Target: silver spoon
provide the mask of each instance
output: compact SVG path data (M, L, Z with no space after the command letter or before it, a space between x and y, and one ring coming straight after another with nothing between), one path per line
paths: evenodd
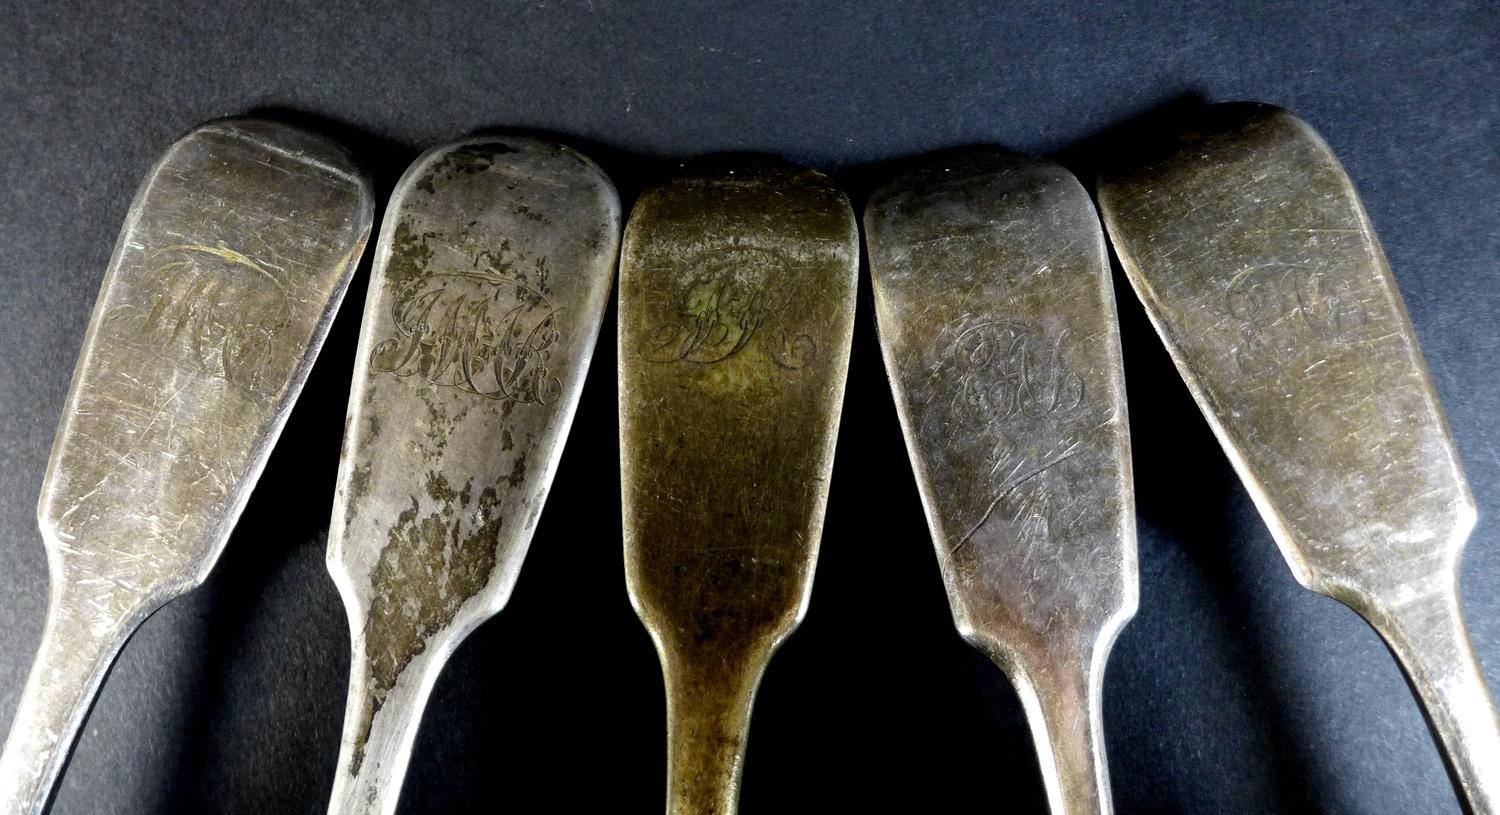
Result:
M1112 811L1100 706L1104 666L1115 637L1137 606L1134 508L1126 404L1112 286L1102 230L1088 195L1069 172L1049 162L992 151L975 151L928 162L898 178L871 198L864 217L880 340L957 627L965 638L994 659L1014 682L1030 721L1052 813L1078 815Z
M1458 793L1471 813L1495 813L1500 806L1500 725L1463 623L1457 585L1459 557L1477 514L1441 409L1384 254L1349 179L1325 143L1304 123L1285 111L1259 104L1214 105L1155 155L1101 180L1099 203L1124 269L1193 395L1256 503L1299 583L1353 607L1383 636L1406 672L1445 751Z
M633 605L655 641L663 667L668 709L668 812L677 815L729 814L736 809L753 696L772 653L797 625L806 610L819 543L851 343L858 263L857 227L847 199L825 176L780 161L728 158L698 163L643 194L630 217L622 252L619 315L619 373L626 578Z
M425 703L443 665L464 637L506 604L535 529L577 404L612 283L621 214L614 187L596 165L572 149L534 139L506 136L469 139L433 149L417 160L395 188L381 232L355 369L327 563L346 605L352 630L351 677L340 756L329 809L330 813L393 813Z
M125 640L155 609L202 583L218 558L312 365L366 242L374 209L370 187L338 147L321 138L276 123L226 119L203 125L175 143L153 169L133 201L103 283L77 365L39 500L38 517L51 568L51 598L43 636L0 760L0 813L42 813L96 691Z

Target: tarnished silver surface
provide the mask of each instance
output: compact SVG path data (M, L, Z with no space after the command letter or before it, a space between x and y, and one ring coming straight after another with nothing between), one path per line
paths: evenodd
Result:
M610 291L619 241L620 207L614 187L595 164L572 149L530 138L506 136L469 139L428 151L408 170L393 194L380 235L356 363L328 554L328 566L347 607L352 631L351 677L341 752L329 812L386 813L394 811L423 708L439 671L464 637L506 604L532 537L574 414Z
M635 609L650 632L662 661L668 708L668 812L678 815L726 815L735 811L753 697L770 655L804 615L818 550L852 336L858 262L857 228L847 198L823 175L768 158L724 158L700 162L642 195L630 216L621 257L619 360L624 535L627 584Z
M106 274L72 382L39 501L38 517L50 564L51 596L45 631L0 762L0 813L42 812L90 702L124 640L153 610L202 582L217 559L307 376L367 239L374 207L369 185L339 148L324 139L274 123L226 119L201 126L173 145L152 171L134 200Z
M1253 497L1297 579L1306 587L1340 600L1362 614L1386 640L1405 670L1446 753L1457 789L1471 813L1500 812L1500 725L1462 622L1457 585L1459 556L1475 520L1475 509L1439 404L1386 259L1348 177L1323 141L1302 120L1269 106L1238 104L1212 107L1157 155L1101 181L1099 202L1123 266L1191 391Z
M1053 163L994 151L976 151L926 162L873 195L864 216L880 341L957 627L965 638L991 656L1013 680L1031 723L1051 811L1076 815L1112 811L1100 708L1104 665L1118 632L1137 607L1135 528L1126 404L1113 291L1102 230L1088 195L1071 174Z

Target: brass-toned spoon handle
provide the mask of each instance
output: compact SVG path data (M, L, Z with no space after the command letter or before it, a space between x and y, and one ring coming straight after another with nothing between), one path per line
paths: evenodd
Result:
M695 670L696 660L668 657L662 663L667 692L668 732L668 790L666 811L671 815L698 815L702 813L732 813L736 810L753 700L765 661L755 670L728 672Z
M7 815L39 815L47 810L54 785L72 750L83 721L112 662L131 632L154 609L131 609L121 616L99 608L65 581L55 583L43 634L0 760L0 813Z
M1387 643L1402 668L1418 698L1466 811L1472 815L1493 815L1500 812L1500 726L1487 685L1463 621L1455 584L1411 601L1378 604L1359 610Z
M851 343L857 286L858 234L848 199L822 174L764 157L722 156L691 163L638 198L622 241L618 316L622 500L626 581L633 607L653 637L663 668L668 711L667 813L730 815L736 808L750 711L759 680L775 648L794 630L807 608L818 550Z

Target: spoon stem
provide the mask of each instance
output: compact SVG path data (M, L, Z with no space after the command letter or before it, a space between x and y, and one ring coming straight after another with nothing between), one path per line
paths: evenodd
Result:
M365 648L356 646L354 653L356 669L352 670L340 753L328 811L330 815L390 815L395 812L424 709L436 677L430 654L419 654L400 676L401 681L382 694L376 693L364 655Z
M113 661L131 632L150 613L137 605L119 603L120 594L94 598L80 591L77 580L55 581L42 637L0 758L0 812L9 815L39 815L48 809L55 783L72 750L80 728Z
M723 661L663 656L663 669L667 695L668 741L668 772L667 815L729 815L736 812L752 705L763 666L732 668Z
M1109 815L1113 811L1103 732L1101 675L1103 660L1080 656L1058 659L1055 654L1048 654L1046 659L1012 672L1033 736L1050 811L1054 815Z
M1495 815L1500 812L1500 724L1481 669L1464 624L1455 580L1446 581L1445 588L1402 603L1376 603L1372 609L1359 609L1392 650L1420 701L1465 811L1471 815Z

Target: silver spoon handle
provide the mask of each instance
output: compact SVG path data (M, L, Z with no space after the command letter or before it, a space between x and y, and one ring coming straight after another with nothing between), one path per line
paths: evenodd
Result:
M1500 815L1500 722L1464 623L1455 581L1449 581L1446 588L1402 603L1375 603L1371 609L1358 609L1390 646L1419 699L1434 736L1439 743L1460 800L1470 815Z
M1102 659L1070 657L1012 669L1003 658L996 660L1010 675L1019 695L1031 729L1051 815L1109 815L1113 812L1102 720Z
M442 662L430 652L417 655L401 673L401 680L382 695L374 692L362 642L354 650L343 735L333 788L328 810L329 815L390 815L395 812L423 713Z
M139 608L116 609L105 599L82 596L69 587L70 581L55 581L42 638L0 758L0 812L4 815L39 815L48 809L53 787L76 741L77 733L111 664L129 635L150 612Z

